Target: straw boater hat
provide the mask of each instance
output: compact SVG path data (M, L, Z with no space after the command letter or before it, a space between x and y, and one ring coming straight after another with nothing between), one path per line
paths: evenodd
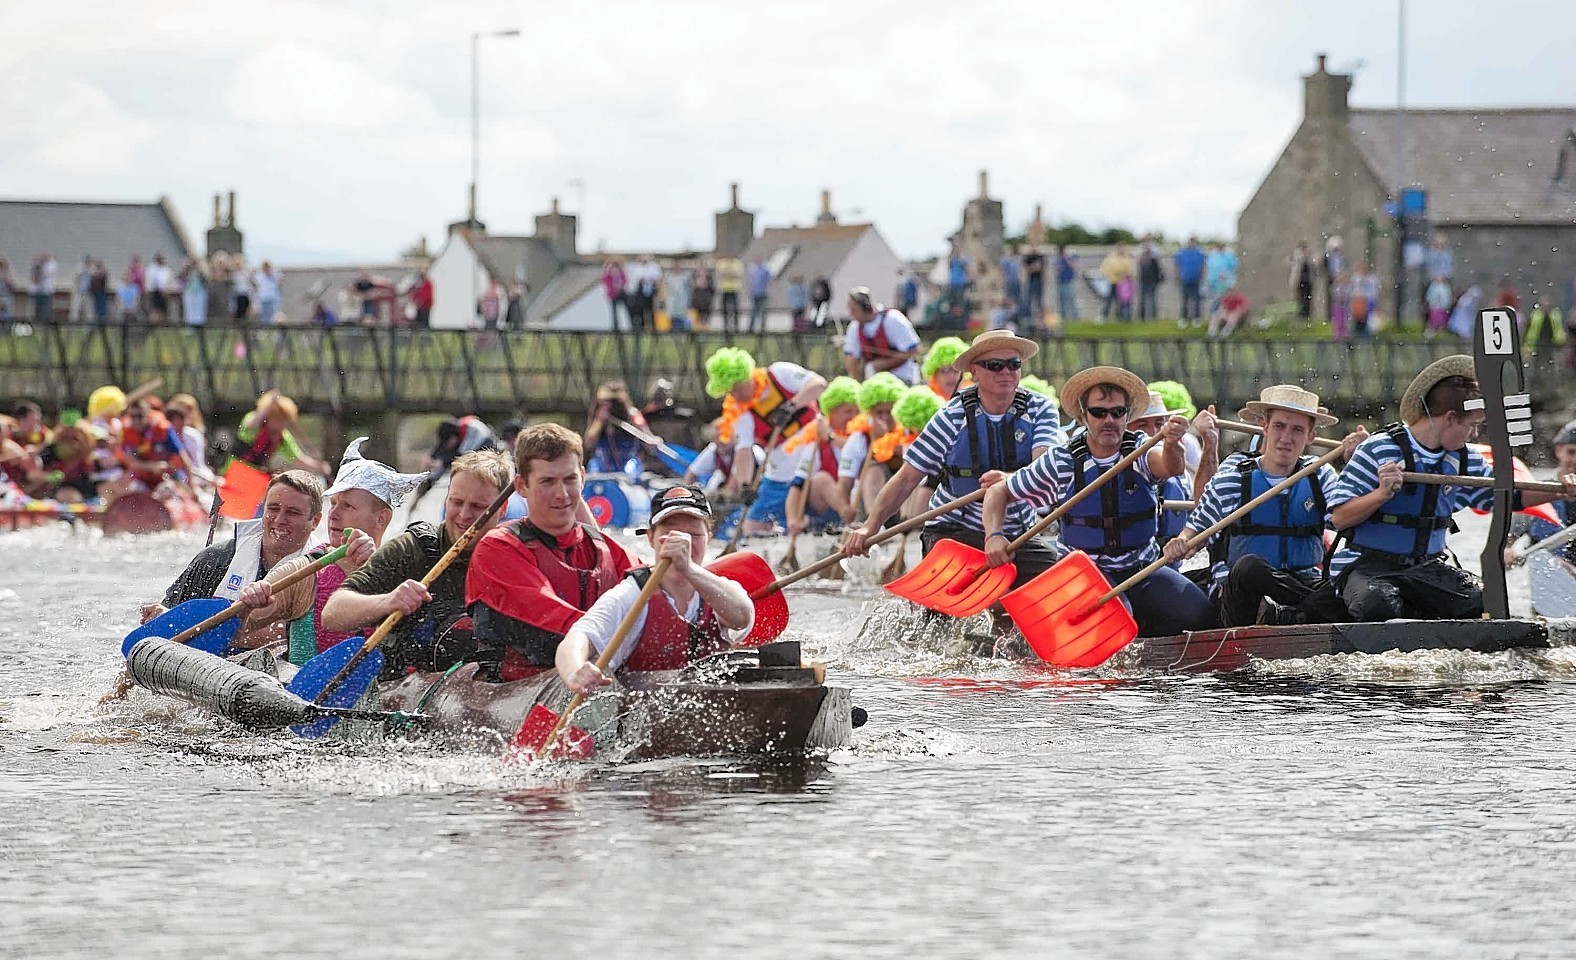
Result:
M966 370L975 359L984 354L1002 350L1011 350L1017 353L1021 359L1026 360L1033 357L1039 351L1039 345L1031 340L1019 337L1008 330L993 330L978 335L966 350L958 356L952 365L961 370Z
M255 411L259 417L274 414L280 420L286 421L290 424L295 424L298 419L298 408L294 401L283 395L276 389L272 389L263 394L258 400Z
M1135 408L1140 404L1147 404L1149 393L1148 384L1141 378L1126 369L1115 366L1096 366L1081 371L1068 378L1060 392L1060 398L1064 409L1076 419L1081 419L1083 397L1092 389L1101 384L1112 384L1126 393L1129 408Z
M1172 416L1186 416L1187 412L1185 409L1168 409L1164 397L1161 393L1151 390L1148 394L1147 404L1141 409L1134 409L1129 418L1129 422L1158 417L1168 418Z
M1265 423L1270 410L1278 409L1309 416L1314 419L1316 426L1330 426L1338 422L1336 417L1329 414L1327 409L1319 404L1319 396L1296 385L1282 384L1268 387L1262 390L1258 400L1250 402L1239 411L1240 418L1251 423Z
M1471 356L1458 354L1445 357L1427 366L1408 386L1400 402L1400 414L1402 422L1409 424L1426 418L1429 414L1424 405L1424 399L1431 389L1445 379L1452 377L1463 377L1476 381L1475 363Z
M360 436L347 446L334 483L323 494L325 499L347 490L356 489L366 491L390 507L398 507L407 495L430 476L426 472L415 474L401 474L388 465L361 457L360 446L369 438Z

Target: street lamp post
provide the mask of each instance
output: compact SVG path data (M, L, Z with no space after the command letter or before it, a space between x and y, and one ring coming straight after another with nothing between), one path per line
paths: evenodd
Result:
M469 193L469 213L468 220L473 224L477 222L477 185L479 178L479 40L483 37L507 38L520 36L521 31L517 29L509 29L487 32L473 32L471 36L471 173Z

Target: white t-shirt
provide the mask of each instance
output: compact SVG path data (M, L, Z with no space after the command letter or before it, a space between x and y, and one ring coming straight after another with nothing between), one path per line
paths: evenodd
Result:
M626 577L598 598L570 631L588 636L598 656L606 648L623 619L634 606L641 589L634 581ZM643 608L637 615L629 634L609 665L612 670L616 670L623 665L639 643L648 615ZM701 615L701 598L697 590L681 616L691 624L698 623ZM722 636L728 643L733 644L744 638L753 626L754 614L752 604L749 624L735 631L722 628ZM673 603L665 589L659 589L653 601Z
M171 272L167 266L156 263L151 263L144 270L144 283L147 290L163 292L170 286Z
M865 324L851 324L845 335L844 351L847 356L861 357L860 332L868 340L874 339L884 327L886 333L888 346L893 351L904 352L920 346L921 341L912 324L902 312L877 305L877 316ZM911 358L890 371L910 386L919 382L920 368L915 359ZM866 364L865 375L867 379L873 372L870 365Z
M869 434L864 432L853 432L845 442L839 456L838 465L838 479L856 479L860 474L870 448Z

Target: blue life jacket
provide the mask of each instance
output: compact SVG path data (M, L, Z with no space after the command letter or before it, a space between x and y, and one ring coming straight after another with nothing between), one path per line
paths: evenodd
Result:
M1181 534L1190 516L1190 512L1167 510L1162 505L1158 523L1158 538L1162 544ZM1162 481L1159 487L1161 500L1191 500L1191 494L1186 485L1184 477L1173 477Z
M1407 482L1369 518L1348 532L1350 544L1364 555L1377 557L1404 566L1414 565L1444 551L1447 535L1456 529L1448 503L1441 495L1444 488L1438 485ZM1410 439L1403 424L1393 423L1383 428L1402 451L1404 470L1418 473ZM1469 460L1467 448L1458 451L1457 476L1466 475ZM1441 460L1435 472L1441 475L1453 475L1442 468L1449 460Z
M1262 504L1230 526L1225 533L1229 539L1227 562L1233 564L1248 553L1261 557L1278 570L1295 571L1318 567L1325 553L1323 538L1327 506L1325 494L1316 472ZM1259 459L1255 457L1242 459L1237 466L1241 479L1241 503L1245 504L1263 494L1275 483L1259 467ZM1305 469L1314 458L1302 457L1296 463L1295 470Z
M978 489L982 475L992 470L1015 471L1029 464L1033 459L1034 430L1024 419L1032 395L1021 389L1016 392L1010 410L994 425L980 406L976 387L969 387L958 394L966 418L944 460L944 475L951 497L958 498Z
M1068 547L1084 551L1092 556L1125 554L1152 544L1157 535L1160 501L1155 487L1138 473L1135 465L1130 464L1113 479L1099 488L1098 494L1084 499L1062 516L1062 541ZM1074 474L1069 496L1082 489L1103 471L1095 467L1085 434L1081 434L1069 444ZM1126 456L1136 450L1138 433L1125 432L1119 447L1119 456Z

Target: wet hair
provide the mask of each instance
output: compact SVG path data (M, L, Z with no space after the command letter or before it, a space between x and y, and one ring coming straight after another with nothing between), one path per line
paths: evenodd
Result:
M554 461L572 452L578 457L583 457L584 452L582 438L564 426L553 423L540 423L523 430L517 439L514 454L516 471L522 479L529 479L530 461L535 460Z
M507 455L499 451L489 450L476 450L464 454L456 458L450 466L451 475L469 474L493 486L500 491L512 483L512 470Z
M317 516L322 512L322 505L324 488L322 482L315 474L302 470L288 470L274 476L269 482L265 491L277 486L284 486L300 493L307 497L310 503L310 515Z
M1441 380L1428 391L1424 398L1424 410L1431 416L1438 417L1454 411L1458 416L1465 416L1465 401L1483 398L1479 382L1474 378L1462 376L1451 376Z

